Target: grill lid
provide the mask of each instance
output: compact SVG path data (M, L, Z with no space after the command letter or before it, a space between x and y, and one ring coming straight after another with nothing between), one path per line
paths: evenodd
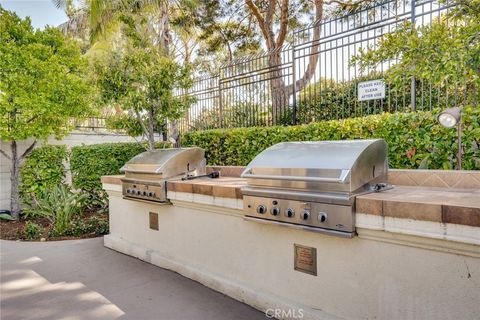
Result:
M253 159L242 174L242 177L247 178L249 186L264 186L340 192L352 192L375 180L386 180L387 168L387 143L382 139L367 140L327 141L301 142L286 142L277 144L263 151Z
M131 176L140 175L144 176L151 175L155 175L155 178L160 178L165 179L171 177L189 173L200 170L200 172L196 174L202 174L205 169L204 149L193 147L191 148L183 148L161 149L144 152L136 156L127 162L120 170L126 174L126 177Z

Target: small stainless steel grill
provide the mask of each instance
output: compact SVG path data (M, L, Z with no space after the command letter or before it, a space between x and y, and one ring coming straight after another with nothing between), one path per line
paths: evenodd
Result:
M146 151L136 156L127 162L121 169L125 174L125 178L122 179L122 191L124 198L137 200L161 202L167 202L166 183L169 180L173 180L180 179L184 177L193 177L206 174L206 161L204 155L204 150L200 148L177 148L173 149L160 149L152 151Z
M381 189L386 186L388 170L387 159L387 143L381 139L371 140L304 142L286 142L275 145L263 151L253 159L242 174L247 180L247 187L243 188L245 219L254 221L277 224L352 238L355 233L355 225L354 204L356 195Z

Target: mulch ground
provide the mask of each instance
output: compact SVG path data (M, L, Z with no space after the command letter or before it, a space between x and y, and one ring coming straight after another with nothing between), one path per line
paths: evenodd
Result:
M19 233L23 232L25 223L25 221L12 221L0 220L0 239L7 240L16 240L20 238L22 236Z
M11 240L34 241L40 241L38 240L30 240L26 239L24 232L26 221L21 218L19 220L13 221L0 220L0 239L5 240ZM33 222L43 227L44 230L42 236L47 241L72 240L79 239L92 238L96 237L103 236L96 233L90 233L84 234L77 236L64 236L52 237L48 235L53 227L52 227L47 219L41 218L31 219L29 221ZM85 212L83 216L85 219L96 213L92 212Z

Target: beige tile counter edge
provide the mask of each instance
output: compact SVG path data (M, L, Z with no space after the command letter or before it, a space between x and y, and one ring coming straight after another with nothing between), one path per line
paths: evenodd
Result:
M452 189L424 187L395 186L394 189L378 193L374 193L358 196L356 200L356 214L366 214L375 216L397 218L418 221L428 221L438 223L448 223L476 227L480 227L480 190L472 189ZM242 200L241 188L246 185L244 179L232 177L223 177L216 179L202 178L186 181L167 181L168 196L171 200L174 194L179 194L186 199L188 194L192 194L191 198L202 199L206 197L212 197L211 204L227 202L212 199L231 199L233 204ZM106 184L117 185L121 184L121 175L114 176L102 176L102 183Z

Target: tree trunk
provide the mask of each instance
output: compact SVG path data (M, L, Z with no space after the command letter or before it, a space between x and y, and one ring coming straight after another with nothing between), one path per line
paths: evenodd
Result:
M175 141L175 143L173 145L174 148L179 148L180 146L180 134L178 128L178 121L176 120L174 120L172 124L172 137Z
M10 196L11 204L10 206L11 210L11 215L16 219L18 219L20 214L21 209L19 191L19 175L20 159L18 155L17 142L14 140L12 140L11 145L11 178L10 176L11 184L11 198Z
M18 155L18 146L16 140L12 140L11 145L11 155L9 156L5 153L3 151L1 152L5 157L11 161L11 197L10 195L11 202L10 206L11 210L11 215L16 219L18 219L21 212L21 206L19 190L19 176L20 166L22 161L25 157L29 155L34 148L37 142L36 140L26 149L22 155Z
M154 111L152 106L149 110L148 121L148 130L147 134L149 146L149 150L154 150L155 148L154 126Z
M167 57L170 53L170 49L171 37L170 31L169 16L168 8L169 6L168 2L164 2L166 3L162 5L159 29L159 43L160 47L164 52Z
M269 53L268 61L270 72L270 88L272 108L272 121L274 125L278 123L280 119L282 111L285 111L285 109L288 105L289 96L290 95L286 94L284 81L283 78L281 66L282 65L281 48L277 48Z
M315 73L316 69L320 56L319 52L320 48L321 25L323 17L323 0L315 0L316 15L315 18L317 24L313 28L313 39L309 54L308 64L303 75L301 79L296 80L295 87L295 93L294 91L293 84L290 85L285 89L289 96L304 89L308 84L311 79Z
M288 12L289 0L283 0L281 4L280 23L280 29L278 33L277 39L275 39L273 29L273 17L275 8L277 4L276 0L267 0L266 13L263 17L261 11L252 0L245 0L246 6L249 8L256 19L261 31L269 53L268 61L270 81L270 89L272 104L272 116L273 124L276 124L280 118L281 114L288 106L290 97L305 88L315 73L318 63L319 55L321 23L323 16L323 5L324 0L314 0L315 12L315 19L318 23L313 28L313 39L309 54L308 63L302 77L293 84L286 86L283 77L281 69L282 61L282 49L285 39L288 27Z

